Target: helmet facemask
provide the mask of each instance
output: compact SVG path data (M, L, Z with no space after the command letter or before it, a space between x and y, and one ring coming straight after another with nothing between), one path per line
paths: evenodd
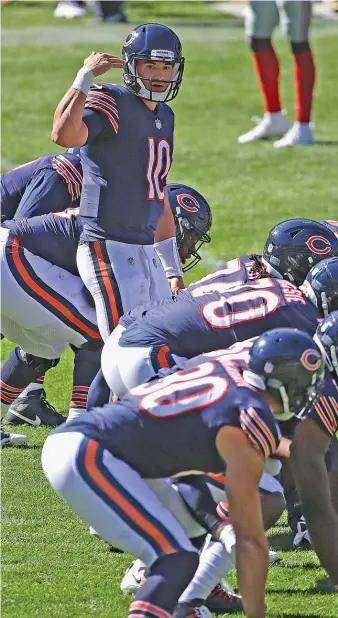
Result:
M176 221L176 233L177 243L179 251L184 247L188 248L187 260L192 256L194 257L186 265L182 266L183 272L186 272L192 269L202 258L198 253L204 243L210 243L211 239L210 234L199 230L198 225L194 225L190 219L189 221L186 217L178 216L175 217ZM181 212L182 212L180 208L177 209Z
M177 95L182 82L184 67L184 58L175 58L173 52L161 50L162 57L154 49L150 55L133 53L129 55L124 54L125 65L123 75L125 84L136 96L154 103L162 102L166 102L174 99ZM137 61L170 63L173 67L171 80L155 80L139 76L137 69ZM153 91L153 82L160 82L168 85L166 89L162 92ZM149 89L145 86L144 82L149 83Z

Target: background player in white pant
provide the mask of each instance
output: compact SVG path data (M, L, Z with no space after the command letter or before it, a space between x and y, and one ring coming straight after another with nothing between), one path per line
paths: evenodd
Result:
M247 143L266 138L281 137L274 145L278 148L282 147L313 144L315 142L310 126L313 94L315 79L315 65L309 42L309 30L312 12L312 0L249 0L246 16L246 32L249 44L253 53L253 58L264 100L264 118L255 128L240 136L238 140L241 144ZM292 127L283 113L279 93L279 62L271 41L272 34L279 22L280 18L285 22L286 30L294 60L295 82L296 114L295 121Z
M80 212L84 226L77 258L80 275L94 298L101 337L105 340L116 326L121 315L138 305L176 293L184 287L175 234L175 227L166 192L166 178L171 166L173 149L174 114L166 103L177 95L182 81L184 62L180 41L172 30L160 24L145 24L130 32L122 48L123 60L107 54L93 52L85 61L72 86L60 102L55 113L52 139L61 146L80 147L83 178ZM109 84L92 84L94 77L105 73L113 67L123 69L125 87Z

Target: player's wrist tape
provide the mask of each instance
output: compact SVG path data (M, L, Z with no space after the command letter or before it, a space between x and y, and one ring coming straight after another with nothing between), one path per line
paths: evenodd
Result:
M179 277L183 276L181 261L179 255L177 244L176 237L172 237L153 244L154 248L160 260L164 270L167 277Z
M73 83L71 87L80 91L87 96L87 95L95 77L93 72L85 67L82 67L78 72Z

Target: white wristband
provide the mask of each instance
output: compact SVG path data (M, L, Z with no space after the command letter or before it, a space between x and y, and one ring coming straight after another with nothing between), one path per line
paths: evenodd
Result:
M76 77L71 87L80 91L87 96L87 95L92 84L94 79L94 74L90 69L89 71L86 67L82 67L78 72Z
M164 270L167 277L179 277L183 276L183 273L180 259L177 244L176 237L172 237L153 244L154 248L160 260Z

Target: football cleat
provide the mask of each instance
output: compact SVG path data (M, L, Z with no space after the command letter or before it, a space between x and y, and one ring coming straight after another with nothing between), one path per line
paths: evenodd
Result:
M205 602L207 608L213 613L217 615L218 614L241 612L243 611L243 606L241 597L235 593L225 589L222 584L218 584L213 590L210 594Z
M201 601L197 600L193 600L193 601L185 603L178 603L172 615L172 618L212 618L211 613L205 605L200 605Z
M307 548L311 548L311 541L310 537L304 517L302 516L297 523L297 532L294 537L293 542L293 547L296 549L303 548L301 549Z
M2 430L1 431L1 447L10 446L26 443L29 439L25 436L26 435L9 433Z
M315 139L312 133L310 125L311 124L295 122L293 125L282 138L274 143L274 148L290 147L311 145L315 144Z
M126 571L122 580L120 587L121 591L126 594L135 594L142 586L146 580L144 573L146 568L145 564L139 559L136 559L130 566Z
M82 7L76 2L69 1L65 2L62 0L60 0L54 12L54 17L58 18L62 18L71 19L83 17L86 15L86 9Z
M26 396L17 398L10 407L6 415L6 424L11 425L20 425L25 424L33 426L57 426L66 421L66 418L56 411L56 410L46 399L46 395L43 389L29 392Z
M276 563L280 561L281 559L277 551L269 550L269 563L270 565Z
M239 137L237 142L240 144L252 143L252 142L264 139L280 137L284 136L289 130L291 126L283 112L279 112L275 113L265 112L264 116L253 129Z

